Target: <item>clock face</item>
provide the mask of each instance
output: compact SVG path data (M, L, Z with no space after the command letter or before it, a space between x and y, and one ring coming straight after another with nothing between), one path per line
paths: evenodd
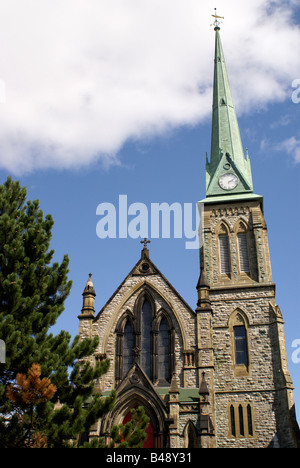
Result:
M237 186L239 181L238 177L235 174L231 173L227 173L229 174L225 174L219 178L219 184L222 189L227 190L232 190Z

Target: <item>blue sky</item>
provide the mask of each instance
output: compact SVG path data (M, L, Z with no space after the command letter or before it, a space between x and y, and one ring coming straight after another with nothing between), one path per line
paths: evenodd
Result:
M13 0L8 5L0 0L1 15L0 20L0 77L5 84L5 102L0 102L0 181L11 175L27 187L29 199L38 199L45 214L51 213L55 221L52 244L58 262L66 252L70 259L70 277L74 285L65 310L53 331L64 329L75 335L78 331L78 316L82 306L82 292L91 271L96 292L96 307L99 311L140 257L140 239L99 239L96 234L97 206L105 201L118 206L119 195L127 194L128 204L140 202L150 208L151 203L193 203L205 197L205 154L210 152L214 33L210 25L214 6L225 17L221 36L244 147L249 149L255 192L264 196L264 207L268 230L273 276L276 287L276 301L283 312L289 368L295 385L296 409L300 407L300 365L292 361L292 342L300 338L300 312L297 292L300 284L299 257L300 104L292 102L293 80L300 79L299 43L300 39L300 2L244 0L242 13L239 1L233 0L201 3L191 0L169 2L110 0L75 2L71 12L69 0L43 2L43 10L35 0L24 1L27 7L13 22L19 34L11 32L12 18L20 6ZM152 239L149 256L193 309L197 306L196 286L199 274L198 251L185 249L186 239L168 239ZM22 13L31 27L25 28Z

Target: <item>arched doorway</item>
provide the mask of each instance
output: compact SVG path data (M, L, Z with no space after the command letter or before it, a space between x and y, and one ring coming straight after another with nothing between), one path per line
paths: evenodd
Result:
M147 430L148 437L144 447L155 448L162 448L167 444L168 430L166 422L168 418L168 410L167 406L157 393L152 384L141 368L136 362L129 371L126 376L117 388L118 398L115 406L112 412L104 417L101 422L100 434L103 435L109 434L113 426L128 422L131 415L130 410L142 406L150 420L149 426Z
M146 429L147 437L148 438L144 441L143 448L154 448L154 431L152 419L150 417L148 413L145 414L150 418L150 421ZM129 411L124 418L122 424L124 425L131 420L132 414L131 416L131 411Z

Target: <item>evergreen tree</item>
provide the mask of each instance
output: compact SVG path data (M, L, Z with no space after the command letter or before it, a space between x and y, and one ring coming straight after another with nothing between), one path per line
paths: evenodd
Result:
M112 429L112 438L115 444L117 444L119 448L143 448L143 444L147 437L145 430L147 427L150 420L148 416L146 415L143 407L139 406L138 408L131 410L131 419L124 425L114 426Z
M144 407L140 406L131 410L131 419L124 425L120 424L113 427L111 433L111 441L109 444L108 448L143 448L143 445L147 437L146 429L150 420L145 412ZM90 442L86 442L83 444L83 448L102 448L106 447L102 438L95 438Z
M40 422L35 408L40 404L51 400L57 389L48 378L40 379L41 371L39 364L33 364L28 372L28 376L20 373L16 375L15 383L8 386L6 390L6 396L12 403L12 414L7 416L7 421L15 417L17 421L21 421L24 431L24 435L22 441L20 441L23 446L37 448L47 448L47 437L39 430Z
M38 201L26 201L26 190L17 182L9 178L0 188L0 339L6 343L6 364L0 363L0 448L23 447L27 429L26 418L20 418L14 408L15 402L7 397L7 388L16 382L17 373L26 375L33 364L39 364L42 378L47 378L56 389L53 399L39 401L29 408L23 407L24 413L35 412L34 417L39 420L39 433L46 437L48 448L70 446L70 440L75 439L78 434L86 431L104 414L112 409L116 396L114 391L110 397L103 398L98 394L94 395L94 381L109 369L109 361L98 362L94 367L89 363L88 356L92 355L98 344L98 339L80 341L78 336L72 341L69 333L62 331L55 337L49 331L64 309L64 303L70 291L71 283L67 278L69 258L65 255L61 263L51 263L54 251L50 250L51 230L54 222L50 214L44 217ZM59 407L54 405L59 402Z

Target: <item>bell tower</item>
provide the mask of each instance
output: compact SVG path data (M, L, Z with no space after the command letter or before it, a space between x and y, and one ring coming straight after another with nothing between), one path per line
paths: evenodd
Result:
M251 166L248 149L245 156L229 81L220 34L220 23L215 19L215 45L211 148L210 161L206 160L206 197L202 202L204 206L204 243L202 255L202 266L211 287L222 286L239 286L263 284L273 285L272 278L266 225L263 212L263 197L254 193Z
M244 153L220 36L220 24L215 15L215 46L211 149L210 160L206 162L206 198L200 202L204 205L203 214L203 245L200 251L201 274L205 279L209 296L205 299L211 309L211 338L213 354L213 383L215 420L218 428L217 445L230 447L271 446L279 443L283 448L296 446L294 427L295 419L292 381L288 369L282 314L275 301L275 287L272 277L267 231L263 208L263 197L254 193L249 152ZM199 331L201 327L202 314L199 318Z

